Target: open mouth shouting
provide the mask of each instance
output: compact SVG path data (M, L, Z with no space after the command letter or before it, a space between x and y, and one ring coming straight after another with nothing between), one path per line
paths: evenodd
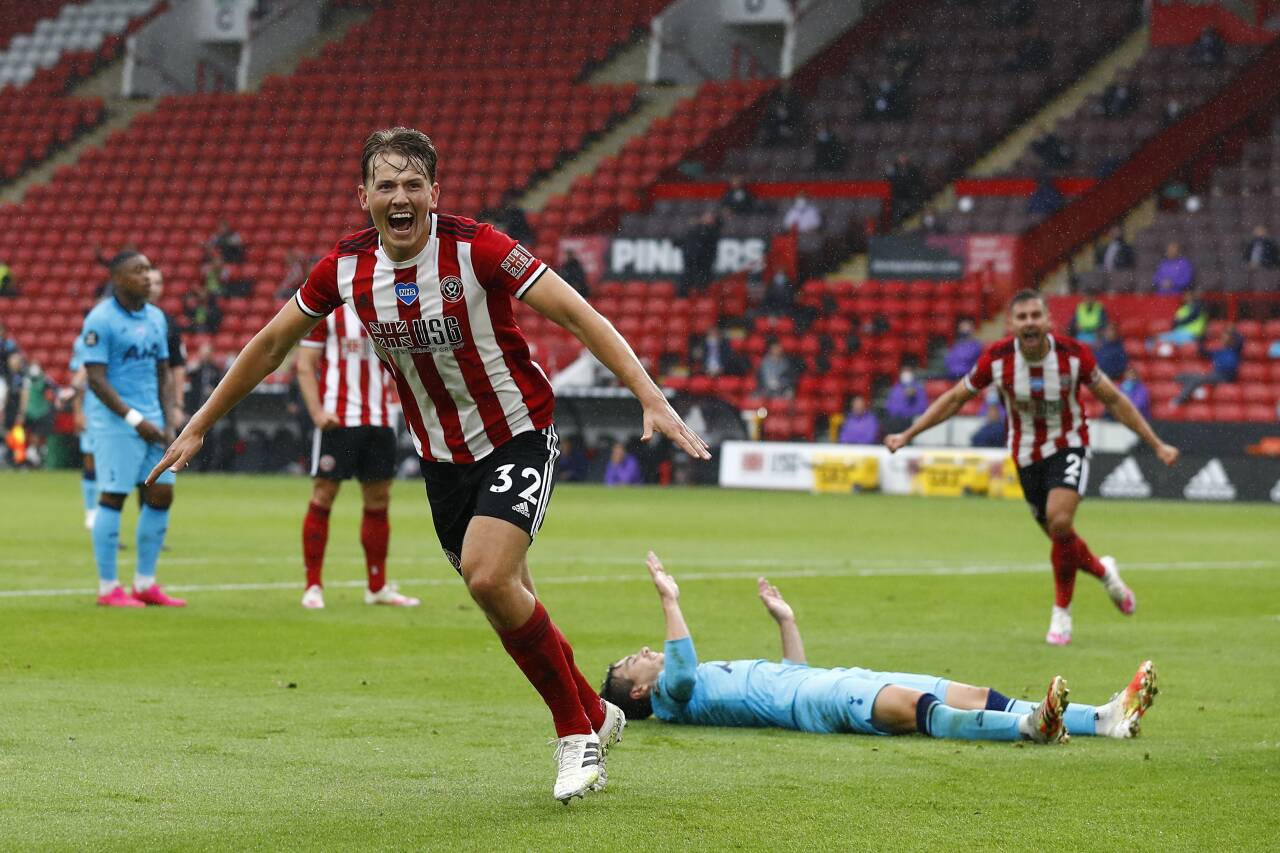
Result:
M412 234L416 221L416 217L411 210L404 211L395 211L388 214L388 227L391 233L397 237L406 238Z

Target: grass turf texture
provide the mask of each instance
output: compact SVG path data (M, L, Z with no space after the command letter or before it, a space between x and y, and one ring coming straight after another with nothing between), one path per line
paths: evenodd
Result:
M93 569L74 475L0 474L5 510L0 525L0 849L31 849L768 849L948 848L1157 849L1262 848L1274 845L1274 803L1280 792L1276 653L1280 646L1280 520L1274 507L1088 502L1078 525L1098 553L1115 553L1139 597L1138 615L1122 618L1090 577L1077 581L1074 645L1062 650L1043 644L1052 588L1045 542L1018 502L569 487L559 489L531 561L542 597L594 682L610 659L663 639L661 615L643 567L645 549L655 548L681 583L682 601L702 659L780 656L776 629L753 595L758 572L774 578L797 611L811 663L936 673L1037 700L1053 673L1067 675L1076 701L1104 702L1147 656L1158 661L1162 692L1136 741L1078 738L1063 748L681 727L650 721L634 724L610 760L610 789L565 808L551 799L550 719L440 555L418 483L396 485L389 575L425 601L416 612L365 607L353 582L363 577L358 540L358 495L349 484L334 510L327 566L328 610L302 611L299 529L309 487L301 479L182 476L159 578L170 586L293 583L291 588L189 591L186 611L108 611L92 606ZM131 578L132 500L121 577ZM83 589L83 594L17 596L12 591Z

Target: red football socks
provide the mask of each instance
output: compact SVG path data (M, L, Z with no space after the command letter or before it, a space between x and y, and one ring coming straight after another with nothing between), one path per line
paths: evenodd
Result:
M1051 555L1055 584L1055 605L1064 609L1070 606L1073 596L1077 568L1075 543L1076 538L1074 534L1053 539Z
M1074 557L1077 567L1100 579L1105 576L1105 567L1092 552L1084 540L1077 535L1073 534Z
M590 734L594 729L583 708L575 681L560 642L559 634L541 603L535 601L535 608L528 621L520 627L509 631L500 631L499 636L505 649L541 696L551 712L558 738L578 734Z
M577 688L579 699L583 709L594 730L598 731L603 727L605 716L601 698L576 666L572 649L568 641L553 623L552 629L555 633Z
M377 593L385 586L385 570L389 536L389 523L387 510L370 510L365 508L361 528L361 542L365 553L369 592Z
M330 510L313 503L309 504L308 510L303 523L303 552L307 587L321 585L323 562L328 536Z

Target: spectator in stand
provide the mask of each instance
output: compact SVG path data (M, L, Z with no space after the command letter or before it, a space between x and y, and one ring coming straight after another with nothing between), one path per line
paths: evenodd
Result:
M692 221L690 228L681 239L681 246L684 262L684 273L682 281L682 295L686 296L704 289L710 284L714 275L714 268L722 226L719 216L716 211L707 211Z
M925 200L926 187L922 173L906 153L902 151L885 171L886 179L890 185L892 212L895 220L901 219Z
M1120 389L1146 419L1151 421L1151 400L1149 391L1141 380L1135 368L1131 364L1125 372L1123 381L1120 385ZM1111 417L1110 412L1107 417Z
M506 202L494 218L493 224L513 239L527 247L536 243L536 234L528 220L525 211L514 202L513 198L509 196Z
M1177 344L1196 343L1202 340L1207 329L1208 313L1192 289L1183 293L1183 300L1173 317L1171 330L1160 335L1158 339L1161 343Z
M1184 107L1180 101L1175 97L1170 97L1167 101L1162 111L1162 124L1167 127L1175 123L1181 119L1184 111Z
M784 350L781 343L775 340L770 343L766 354L762 359L758 368L756 394L765 397L790 397L794 395L796 378L794 365Z
M780 268L775 271L766 288L761 307L762 314L772 316L794 316L795 310L795 295L796 285L784 270Z
M1211 369L1206 373L1182 373L1176 378L1183 387L1182 391L1174 402L1176 406L1185 403L1202 386L1235 381L1238 375L1244 342L1242 337L1235 329L1234 325L1229 324L1222 329L1212 347L1201 341L1200 355L1210 361Z
M14 297L19 293L10 267L4 260L0 260L0 297Z
M287 252L285 263L285 273L275 293L276 299L282 301L293 297L297 290L305 281L309 272L310 265L307 256L299 250L292 249Z
M799 192L784 217L783 224L784 230L794 230L801 234L810 233L820 229L823 222L821 211L807 196L804 192Z
M885 402L886 421L885 428L890 433L899 432L909 427L916 417L923 413L928 406L928 399L923 384L916 378L914 370L908 367L901 370L899 380L891 388Z
M589 298L590 290L585 269L577 255L571 250L567 250L564 259L558 266L558 271L562 279L567 283L584 298Z
M1101 103L1102 113L1106 118L1123 118L1128 116L1136 110L1141 100L1141 91L1137 84L1127 77L1121 76L1104 90Z
M189 365L187 373L187 385L184 397L184 407L187 412L197 412L208 399L224 374L214 359L213 346L206 340L197 351L195 359Z
M1107 242L1098 244L1095 248L1095 262L1098 268L1111 272L1130 269L1134 267L1136 260L1135 253L1132 247L1125 239L1122 227L1117 225L1113 227L1109 233Z
M1243 258L1249 269L1272 269L1280 267L1280 249L1275 240L1271 238L1265 225L1259 224L1254 228L1252 238L1244 245Z
M938 213L934 207L930 206L925 208L921 216L919 230L925 234L941 235L947 233L948 229L945 221Z
M53 402L55 390L39 364L31 363L27 367L21 383L15 421L25 428L27 445L27 464L31 467L40 467L45 454L48 438L52 434L54 417Z
M216 333L220 328L223 316L217 297L212 294L204 294L194 291L188 291L183 297L182 303L184 320L182 331L187 334L208 333Z
M986 405L984 412L984 422L972 435L970 441L972 447L978 447L997 448L1006 446L1006 423L1002 406L997 402Z
M1050 216L1062 209L1065 204L1065 198L1055 184L1053 177L1046 171L1038 177L1033 193L1029 198L1026 207L1027 212L1035 217L1042 218Z
M1047 125L1041 125L1041 134L1031 142L1030 149L1040 159L1043 166L1049 170L1056 170L1065 168L1071 165L1075 159L1075 153L1072 147L1061 138Z
M957 380L968 374L980 356L983 348L982 343L974 337L975 328L972 320L966 318L960 320L957 326L956 337L946 353L945 362L947 378Z
M863 118L870 121L909 118L910 110L905 90L900 82L890 77L885 76L878 79L874 84L864 81L864 105Z
M0 321L0 378L7 378L7 367L10 356L14 353L19 351L19 345L9 334L6 325Z
M217 231L205 243L206 254L212 259L216 256L223 262L229 264L238 264L244 262L246 254L243 239L240 234L233 229L227 220L221 220Z
M746 366L741 356L731 347L718 326L712 326L704 336L693 336L690 345L690 357L694 372L712 376L738 376L746 373Z
M565 436L560 443L560 457L556 465L556 482L583 482L587 478L588 460L578 436Z
M814 168L821 172L841 172L845 167L848 156L848 148L846 144L834 131L830 123L824 120L819 126L814 138L813 146L814 160Z
M730 178L729 186L721 198L720 203L723 209L737 215L746 215L752 213L756 206L756 199L746 185L744 178L740 175L735 175Z
M804 135L804 123L802 102L786 82L770 97L761 126L761 142L767 146L773 147L799 144Z
M1052 45L1042 34L1038 27L1031 27L1019 38L1014 48L1013 56L1004 64L1005 70L1012 72L1038 71L1048 68L1052 59Z
M1099 340L1102 330L1110 321L1105 308L1099 300L1100 289L1091 286L1084 290L1082 299L1077 305L1067 328L1067 335L1087 344L1093 344Z
M1103 328L1099 339L1093 349L1098 366L1107 377L1118 382L1125 373L1128 366L1128 359L1123 342L1115 325L1108 322Z
M603 482L607 486L618 486L637 485L642 483L642 474L639 462L634 455L628 452L626 445L621 441L615 441L611 447L609 461L606 468Z
M924 48L921 42L909 28L903 28L889 44L886 51L886 55L892 64L894 72L898 79L909 80L924 57Z
M230 273L219 256L213 256L202 266L202 283L204 293L217 297L225 295L229 283Z
M1191 63L1197 66L1215 68L1220 66L1224 63L1226 56L1226 44L1216 27L1209 25L1204 29L1190 48L1188 54Z
M1153 277L1155 292L1160 295L1181 294L1192 287L1195 276L1194 264L1182 254L1180 244L1175 241L1169 243L1166 249L1165 257L1158 266Z
M856 395L852 398L838 435L838 443L873 445L878 443L880 435L879 424L875 413L870 410L863 395Z

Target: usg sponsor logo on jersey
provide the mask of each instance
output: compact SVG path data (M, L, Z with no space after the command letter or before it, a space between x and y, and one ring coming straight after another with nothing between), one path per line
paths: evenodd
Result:
M1151 497L1152 490L1135 460L1131 457L1126 457L1121 464L1110 473L1102 482L1099 488L1099 492L1103 497L1112 498L1136 498L1143 499Z
M1213 458L1189 481L1183 491L1185 498L1193 500L1228 501L1236 500L1237 490L1230 481L1222 464L1217 458Z
M418 285L414 282L405 282L396 284L395 290L397 298L406 306L413 304L418 299L419 291Z
M448 276L441 280L440 285L441 296L446 302L455 303L459 301L463 295L463 283L457 276Z

